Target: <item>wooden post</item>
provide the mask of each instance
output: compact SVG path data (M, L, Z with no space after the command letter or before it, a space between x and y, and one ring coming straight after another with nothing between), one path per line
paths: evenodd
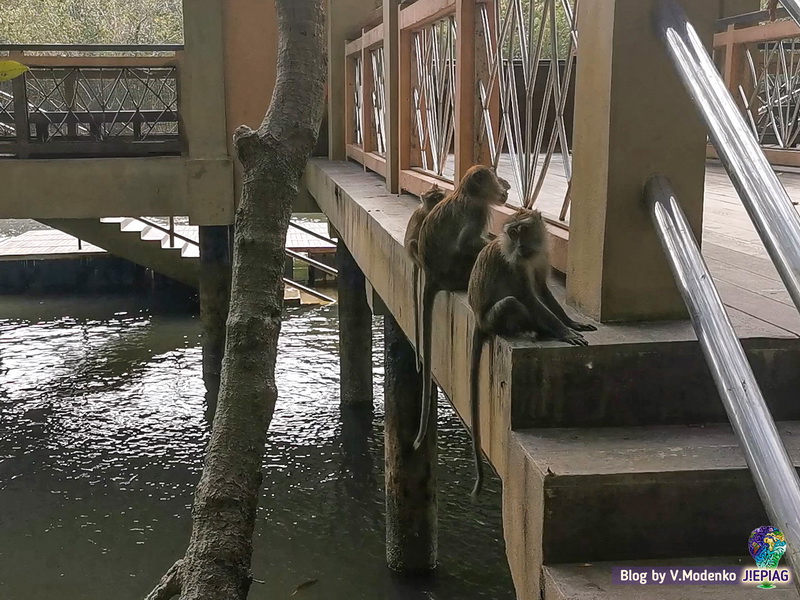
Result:
M706 130L651 23L656 0L583 0L579 5L579 59L577 63L574 130L574 164L567 281L568 299L588 315L605 322L682 318L687 315L655 232L642 205L643 185L656 172L670 179L697 238L701 239L706 145ZM697 32L710 48L720 7L718 2L683 2Z
M474 163L475 131L476 83L475 52L476 0L456 0L457 60L456 69L455 130L455 170L454 181L458 182Z
M345 122L342 117L345 111L345 47L346 41L354 39L360 35L362 22L370 16L377 3L367 0L328 0L327 18L328 22L328 54L329 58L328 75L328 155L331 160L346 160Z
M417 138L417 132L413 116L412 83L412 72L416 72L412 62L412 31L408 29L399 31L398 70L398 81L397 85L398 97L395 107L398 115L398 139L396 144L398 151L398 171L408 171L411 167L411 158L412 140Z
M16 154L18 158L24 159L29 157L30 137L30 131L26 84L27 74L24 74L12 80L12 88L16 141ZM22 63L24 60L21 53L11 53L8 57Z
M362 107L362 149L365 153L370 152L374 152L376 148L375 138L374 107L373 94L375 87L374 75L372 65L372 55L373 49L362 48L361 58L362 70L362 88L363 92Z
M203 376L206 388L207 415L212 416L215 411L219 390L222 363L225 345L226 323L228 314L231 276L231 259L228 226L199 226L200 257L200 297L201 319L203 326Z
M486 36L490 45L494 46L496 38L495 0L486 0L482 3L486 8L488 19L488 31L484 30L483 26L479 25L480 20L476 15L476 21L474 43L477 50L475 56L475 116L474 147L473 152L475 164L491 165L493 157L490 152L489 135L494 135L493 131L499 131L501 124L500 85L499 80L502 76L502 66L498 75L498 79L488 97L488 111L493 133L487 133L487 125L483 119L483 105L477 86L479 81L484 81L488 89L493 63L486 51L487 43Z
M367 302L365 276L344 243L339 239L336 256L338 276L339 333L341 406L372 406L373 399L372 358L372 316Z
M438 549L437 518L437 481L436 470L437 456L436 401L433 402L433 413L423 447L414 452L413 445L419 423L419 413L421 409L422 378L416 369L416 359L414 349L391 314L384 316L385 369L384 392L385 414L386 510L386 534L387 562L390 569L407 573L432 571L436 566Z
M384 75L386 96L385 100L386 152L386 184L390 193L399 193L400 189L399 184L400 161L399 154L400 148L399 111L400 107L399 80L400 49L399 12L399 0L383 0L384 53Z

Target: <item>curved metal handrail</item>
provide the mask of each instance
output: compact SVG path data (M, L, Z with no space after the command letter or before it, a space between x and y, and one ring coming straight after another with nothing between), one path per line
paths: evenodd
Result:
M668 182L664 177L656 176L647 183L645 198L663 248L690 316L695 331L734 430L739 439L758 491L772 524L781 530L787 540L787 555L794 574L794 584L800 588L800 479L782 442L744 351L713 282L690 226Z
M711 140L754 225L781 277L796 307L800 310L800 218L793 206L789 196L770 165L748 125L727 89L707 50L679 4L674 0L660 0L656 13L656 28L679 75L709 129Z

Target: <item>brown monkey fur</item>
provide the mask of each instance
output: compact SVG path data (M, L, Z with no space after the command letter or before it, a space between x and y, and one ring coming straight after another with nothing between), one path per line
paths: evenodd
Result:
M408 223L404 240L404 246L413 263L413 285L415 333L414 343L417 360L417 370L420 371L419 324L419 306L420 302L419 295L420 263L418 255L418 243L420 229L425 218L435 206L445 198L445 192L437 185L435 185L421 196L422 203L412 214Z
M436 295L440 290L462 291L467 289L470 273L480 251L490 240L486 230L492 205L504 205L508 197L508 183L500 182L493 169L477 164L469 169L451 195L436 205L424 220L420 230L418 254L425 276L422 306L423 368L423 391L420 427L414 445L415 450L419 448L427 432L432 402L431 346L432 310Z
M486 246L479 254L471 274L468 290L468 299L476 320L473 336L470 376L470 398L473 446L476 474L476 480L472 494L474 499L481 490L483 478L480 439L480 421L478 401L479 369L484 342L493 335L516 336L523 334L534 334L553 338L575 345L588 345L579 331L596 331L596 326L575 321L569 317L550 291L548 280L551 268L549 259L548 236L544 220L540 212L521 208L505 224L501 236Z

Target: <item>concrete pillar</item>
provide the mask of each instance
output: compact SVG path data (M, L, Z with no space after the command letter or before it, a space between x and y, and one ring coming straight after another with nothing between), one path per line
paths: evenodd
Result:
M372 316L366 298L365 276L340 238L337 248L336 258L338 278L339 339L341 406L372 406L373 399L372 386Z
M392 315L388 313L384 318L385 370L384 391L385 417L386 544L387 548L387 562L390 569L407 573L429 572L436 567L438 547L437 518L437 479L436 474L437 452L436 402L434 397L433 416L423 445L418 451L413 451L413 442L416 436L421 408L422 379L416 368L416 356L413 348Z
M345 61L345 42L358 38L361 34L361 23L368 19L380 5L379 0L328 0L328 48L329 60L327 93L328 97L328 152L330 160L346 160L346 146L345 123L349 122L345 117Z
M568 300L587 314L602 321L652 320L685 317L684 307L641 199L644 182L656 172L670 179L697 238L701 239L705 163L706 131L690 99L679 80L653 27L652 16L656 0L585 0L579 4L579 59L577 63L574 132L574 169L567 277ZM682 3L702 39L711 47L715 22L725 8L718 0L690 0Z
M229 304L231 267L229 236L230 230L229 226L200 226L199 231L200 253L200 299L201 319L203 326L203 376L206 387L206 396L208 413L213 416L216 406L220 383L221 370L224 353L226 325Z

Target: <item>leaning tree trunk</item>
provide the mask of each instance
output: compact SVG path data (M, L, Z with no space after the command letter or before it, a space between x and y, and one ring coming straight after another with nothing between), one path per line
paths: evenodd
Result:
M186 556L173 565L147 600L161 600L180 595L181 600L245 600L251 583L252 544L266 435L277 398L274 374L283 303L284 245L292 207L309 156L315 145L325 101L324 92L327 69L324 0L275 0L279 36L278 47L277 81L271 104L257 132L243 126L235 132L236 151L244 170L242 196L236 219L231 298L219 398L201 480L196 491L192 514L193 528Z

